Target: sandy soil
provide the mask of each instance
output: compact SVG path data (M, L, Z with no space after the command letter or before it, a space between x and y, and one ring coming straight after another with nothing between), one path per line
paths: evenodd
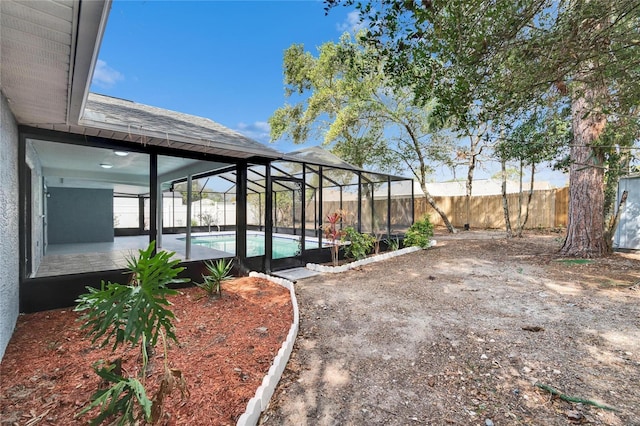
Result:
M529 425L640 425L640 286L631 287L640 280L640 256L618 254L586 264L567 262L557 256L561 235L530 235L522 239L506 240L501 232L469 232L451 236L438 234L436 248L401 256L338 275L327 274L299 281L295 286L301 313L300 332L292 357L269 407L260 420L263 425ZM565 396L581 398L584 402L568 402L535 385L550 386ZM595 407L586 400L611 407L616 411Z

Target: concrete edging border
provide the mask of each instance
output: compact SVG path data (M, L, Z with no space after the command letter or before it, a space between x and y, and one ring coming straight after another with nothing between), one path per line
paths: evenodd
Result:
M421 250L423 249L419 247L413 246L380 254L339 266L331 266L308 263L305 268L312 270L312 271L332 273L341 273L354 268L372 263ZM432 241L432 246L434 245L435 241Z
M272 363L267 375L263 378L262 383L257 389L254 397L249 400L246 410L239 418L237 422L237 426L253 426L257 424L261 414L267 407L289 359L296 339L299 328L299 311L293 282L282 278L275 277L261 273L251 272L248 276L266 279L284 287L289 289L293 310L293 321L288 334Z

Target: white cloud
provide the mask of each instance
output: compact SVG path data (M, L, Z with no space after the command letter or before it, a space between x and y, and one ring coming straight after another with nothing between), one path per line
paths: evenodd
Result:
M367 21L361 22L360 20L360 16L358 11L353 11L348 13L346 20L344 22L336 24L338 31L343 32L347 31L352 34L354 34L359 30L367 27Z
M269 143L270 137L270 125L266 122L258 121L260 122L249 123L251 124L243 123L238 123L236 130L246 136L260 142L265 143Z
M119 81L124 80L123 74L116 70L108 66L106 62L102 60L98 59L96 65L94 72L92 83L102 88L109 88L115 85Z

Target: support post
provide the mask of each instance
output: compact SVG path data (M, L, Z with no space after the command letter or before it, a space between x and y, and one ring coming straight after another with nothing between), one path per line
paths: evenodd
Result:
M387 178L388 187L387 194L387 237L390 238L391 234L391 217L392 207L391 203L392 201L391 182L391 178L389 175Z
M377 231L376 227L375 216L375 201L374 186L373 182L371 182L367 185L370 185L371 193L371 230L374 235L375 235Z
M149 184L150 192L150 199L149 216L150 220L149 229L149 242L157 241L157 209L158 179L158 155L155 153L151 153L150 156ZM154 248L153 255L158 251Z
M360 234L362 231L362 179L361 172L358 172L358 176L357 207L357 219L358 223L357 226L357 230Z
M185 246L185 257L188 261L191 257L191 231L192 199L192 176L191 174L187 176L187 202L186 217L187 215Z
M158 184L157 203L157 222L158 234L157 239L156 248L160 249L163 245L162 239L163 229L163 217L164 201L163 197L162 184L160 183Z
M258 193L258 212L259 226L259 230L261 231L265 230L263 228L263 215L261 214L262 210L262 197L261 193ZM265 213L266 215L266 210ZM266 217L265 220L266 222Z
M246 212L247 206L247 163L244 161L237 163L236 170L237 170L236 177L237 180L236 185L236 258L241 272L244 273L247 254L246 248L247 226L247 216Z
M414 191L415 193L414 186L414 182L412 178L411 183L411 224L415 223L415 204L414 199L415 201L415 196Z
M138 229L139 235L143 235L144 234L145 226L144 203L145 198L141 195L138 195Z
M271 272L271 265L273 246L273 196L272 187L271 166L270 162L266 167L265 178L266 182L265 207L265 231L264 235L265 241L265 250L264 267L265 273L270 274Z
M301 189L301 243L300 248L301 246L301 251L300 256L304 253L305 249L306 229L306 164L303 163Z
M318 237L318 247L322 249L323 229L323 217L324 219L323 210L323 167L319 165L318 170L319 179L318 192L318 211L319 209L318 218L318 223L317 227L318 231L317 233Z

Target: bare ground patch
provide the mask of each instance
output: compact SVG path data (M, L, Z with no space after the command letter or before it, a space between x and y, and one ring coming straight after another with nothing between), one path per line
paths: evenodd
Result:
M606 425L640 425L640 291L628 288L640 280L640 257L620 254L583 264L564 262L555 254L559 245L558 235L530 235L523 239L505 240L502 233L472 232L437 236L438 244L435 248L390 259L339 275L322 275L300 281L295 285L301 312L300 333L291 359L271 404L260 420L263 425L355 425L370 424L399 425L423 424L434 425L556 425L579 424ZM617 412L595 407L589 404L565 401L540 388L535 383L551 386L564 394L613 407Z

